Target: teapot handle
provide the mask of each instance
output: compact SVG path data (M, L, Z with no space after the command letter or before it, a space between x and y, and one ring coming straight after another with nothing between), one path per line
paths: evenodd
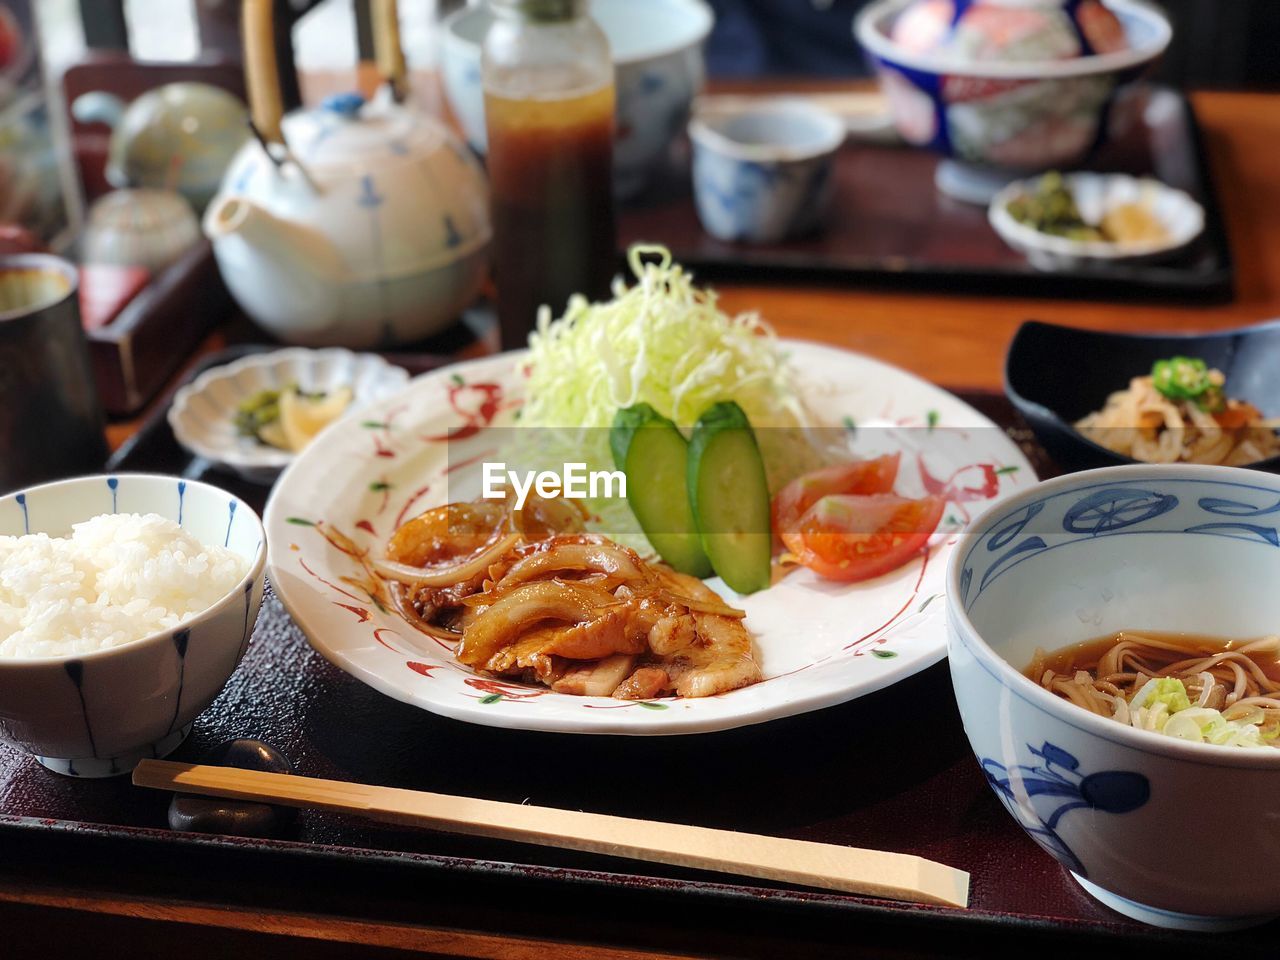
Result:
M389 84L395 102L402 102L407 94L407 70L400 33L397 0L372 0L372 28L377 68L380 76Z
M273 0L243 0L242 15L242 35L244 47L246 79L253 122L267 142L283 143L281 124L284 113L278 62L275 49Z

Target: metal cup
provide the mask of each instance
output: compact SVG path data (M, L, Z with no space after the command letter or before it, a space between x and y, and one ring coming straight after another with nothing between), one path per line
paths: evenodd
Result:
M104 434L104 422L78 306L78 274L74 265L58 257L42 254L0 255L0 494L35 483L101 470L108 452Z

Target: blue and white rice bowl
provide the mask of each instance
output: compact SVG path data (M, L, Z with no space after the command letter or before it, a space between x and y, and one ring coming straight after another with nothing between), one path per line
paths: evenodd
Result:
M708 233L722 240L768 243L813 232L830 206L834 158L845 138L846 128L838 116L802 100L783 99L740 111L698 114L688 126L693 148L693 181L695 201L700 221Z
M177 523L203 545L225 547L244 560L248 570L236 585L204 611L178 624L135 640L88 652L40 657L0 657L0 735L53 771L79 777L103 777L126 773L145 757L162 757L179 747L197 717L217 696L245 653L262 598L266 553L262 524L251 507L231 494L201 482L155 475L84 476L14 492L0 499L0 535L17 536L44 532L56 538L70 534L72 525L106 513L158 514Z
M1002 502L978 519L948 564L947 587L949 663L966 734L992 788L1021 826L1103 904L1142 922L1179 929L1220 930L1259 924L1280 914L1280 876L1248 864L1270 864L1280 853L1280 829L1275 812L1280 775L1280 749L1209 745L1140 730L1080 708L1022 675L1039 647L1047 651L1125 630L1174 632L1244 639L1280 633L1280 477L1234 468L1190 465L1137 465L1087 471L1045 482Z

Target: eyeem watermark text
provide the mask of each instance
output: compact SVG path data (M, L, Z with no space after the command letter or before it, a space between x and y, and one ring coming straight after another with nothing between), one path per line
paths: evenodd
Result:
M506 496L508 482L515 495L515 508L519 511L523 507L531 490L541 497L547 499L559 497L570 499L626 497L626 475L621 471L588 471L586 462L564 463L562 472L549 471L524 471L508 470L505 462L484 462L483 467L483 497L487 499L500 499Z

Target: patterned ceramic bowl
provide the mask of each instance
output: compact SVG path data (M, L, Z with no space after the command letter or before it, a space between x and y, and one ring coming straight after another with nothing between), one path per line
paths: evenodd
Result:
M112 128L106 176L115 188L136 187L177 189L196 211L202 211L215 194L230 161L249 136L246 105L234 95L209 83L175 82L146 91L130 103L101 90L81 95L72 104L73 114L80 123L103 122Z
M909 143L930 148L943 155L978 167L1031 171L1071 165L1081 160L1105 137L1108 110L1120 86L1134 79L1168 44L1172 34L1168 20L1156 7L1129 0L1108 0L1107 5L1119 19L1127 38L1127 48L1110 53L1059 59L974 61L953 54L909 51L891 39L894 22L911 0L881 0L868 6L855 21L855 35L873 61L890 104L898 130Z
M724 240L769 243L815 231L830 204L833 158L845 138L845 126L838 116L800 100L784 100L734 113L699 115L688 127L693 147L693 180L696 204L701 224L710 234Z
M203 237L196 215L181 194L169 190L139 188L112 191L95 201L90 210L82 242L84 264L111 264L142 267L154 275L184 255Z
M1204 231L1205 209L1186 193L1151 179L1133 177L1125 174L1103 174L1082 172L1064 175L1064 180L1075 199L1082 218L1089 224L1098 224L1107 212L1120 205L1137 203L1147 206L1167 234L1162 240L1122 245L1108 242L1087 242L1046 234L1013 218L1008 209L1010 202L1035 188L1034 181L1015 181L996 194L988 209L988 218L993 228L1010 247L1025 254L1029 263L1044 271L1076 270L1088 264L1151 261L1166 257L1185 247Z
M713 26L713 13L703 0L594 0L590 11L607 35L614 56L617 111L614 164L616 190L623 198L640 192L665 159L669 146L687 122L693 97L701 89L705 72L701 45ZM440 61L442 78L448 102L473 149L485 154L487 145L480 67L480 45L493 17L485 4L472 4L457 11L442 21Z
M262 597L266 552L262 523L250 506L229 493L204 483L154 475L86 476L31 488L0 498L0 536L43 532L56 536L68 535L72 525L104 513L155 513L177 522L202 543L226 546L250 562L249 572L233 589L204 612L180 625L113 648L70 656L38 658L0 658L0 736L35 755L41 764L56 772L79 777L104 777L129 772L142 757L163 757L181 745L197 716L217 696L245 652Z
M1241 868L1241 863L1270 863L1280 852L1274 809L1280 777L1280 749L1202 745L1139 730L1090 713L1048 692L1022 674L1038 648L1051 650L1129 628L1242 638L1274 634L1280 621L1279 477L1233 468L1184 465L1143 465L1087 471L1045 482L1003 502L980 517L950 559L946 581L950 669L966 733L991 786L1028 834L1066 867L1089 893L1119 912L1148 923L1180 929L1231 929L1260 923L1280 914L1280 876Z
M262 354L254 354L207 371L178 391L166 416L177 440L193 454L227 467L250 481L271 484L295 454L238 434L234 422L239 404L262 390L279 390L296 383L305 392L328 392L347 386L354 394L347 414L401 390L409 380L408 372L372 354L358 354L339 348L319 350L293 348Z

